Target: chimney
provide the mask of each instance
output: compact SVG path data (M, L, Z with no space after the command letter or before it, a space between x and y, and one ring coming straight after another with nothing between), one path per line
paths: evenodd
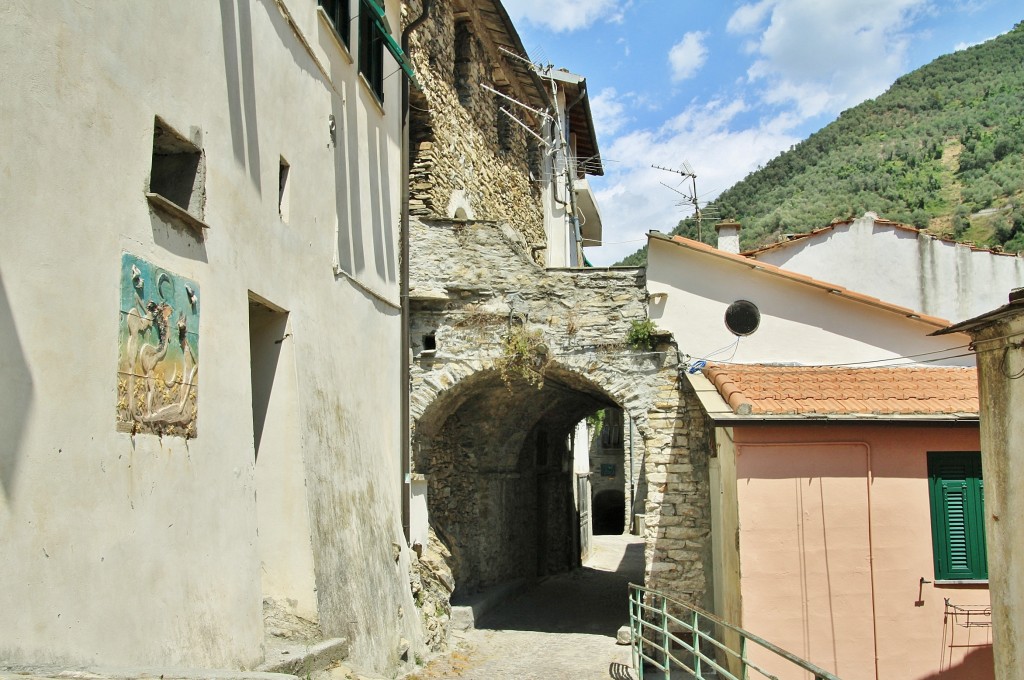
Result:
M741 226L738 222L732 221L723 221L716 224L716 230L718 234L718 249L727 252L737 254L740 252L739 243L739 233Z

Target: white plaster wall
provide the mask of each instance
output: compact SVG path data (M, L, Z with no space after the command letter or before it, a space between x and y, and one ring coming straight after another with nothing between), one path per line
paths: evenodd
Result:
M576 426L573 431L573 472L578 475L581 474L586 474L590 472L590 445L591 435L589 427L585 419L576 424Z
M981 314L1002 304L1008 290L1024 285L1024 258L973 250L968 246L944 241L889 225L876 223L872 212L850 223L836 225L833 229L757 255L757 259L789 270L834 283L883 300L952 321L959 321Z
M650 315L659 327L672 332L682 352L696 358L743 363L771 362L807 365L896 359L968 344L967 336L926 337L937 327L831 294L827 291L753 270L749 266L691 250L653 237L649 242L647 275L649 294L667 293L666 301L650 307ZM751 335L742 338L734 349L735 338L724 325L725 309L740 298L755 303L761 312L760 327ZM936 363L943 365L973 365L973 356L964 356ZM966 354L965 348L948 354Z
M272 0L173 3L17 4L0 17L0 168L5 179L4 226L0 235L0 377L8 387L0 392L0 612L0 660L13 662L240 668L262 661L261 588L248 343L248 290L288 311L295 374L298 444L306 474L318 613L325 634L350 636L354 665L381 670L395 666L402 636L418 645L419 633L407 580L408 550L395 559L392 546L401 543L399 323L396 250L399 209L399 77L386 79L384 109L378 106L308 0L284 1L326 77ZM127 251L195 281L202 287L198 433L195 440L117 433L114 426L121 252ZM145 198L156 114L183 133L200 127L207 164L206 241L198 241L153 218ZM281 222L276 205L279 157L291 164L289 222ZM338 145L331 146L327 121L337 120ZM400 26L398 3L388 3L390 23ZM334 271L336 263L363 286Z
M551 148L541 148L545 159L542 164L544 175L542 186L542 202L544 213L544 223L547 240L547 247L545 263L549 267L571 267L571 241L568 206L564 203L568 201L564 180L564 171L567 161L566 152L561 149L560 142L555 136L557 128L550 124L548 128L551 132L548 136L549 141L558 148L553 154ZM559 87L556 96L556 113L561 131L566 130L567 122L565 111L566 104L564 91Z

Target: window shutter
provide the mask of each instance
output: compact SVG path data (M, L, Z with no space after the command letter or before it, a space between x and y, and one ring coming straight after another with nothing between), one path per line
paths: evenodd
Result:
M941 580L966 580L987 579L987 570L983 518L983 491L980 456L977 452L944 452L928 454L935 565L935 577Z

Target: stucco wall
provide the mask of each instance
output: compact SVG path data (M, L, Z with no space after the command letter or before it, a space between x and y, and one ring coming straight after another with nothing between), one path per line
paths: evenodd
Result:
M981 314L1002 304L1007 290L1024 285L1024 257L994 253L915 232L889 224L875 222L873 212L849 223L838 224L829 230L756 255L759 260L830 282L903 306L952 321L958 321Z
M1018 311L978 332L975 336L979 370L979 391L981 415L982 462L985 476L986 530L988 541L989 574L991 580L997 678L1007 680L1015 677L1024 662L1024 624L1020 621L1024 610L1024 560L1019 553L1024 541L1024 503L1020 491L1024 486L1024 415L1020 406L1024 401L1024 380L1020 377L1024 364L1024 350L1019 344L1024 331L1024 315Z
M276 595L295 592L295 611L317 616L324 634L351 637L353 664L382 670L396 666L402 637L417 645L418 631L408 587L407 550L395 561L394 545L402 545L399 450L399 325L396 254L399 190L399 78L386 79L383 113L311 1L43 4L9 6L0 22L5 214L5 227L0 248L0 377L8 387L0 392L0 612L0 661L242 668L263 660L260 540L278 535L277 549L305 546L306 555L277 563L283 582L267 586ZM199 285L201 355L196 438L118 432L115 427L122 252L132 253ZM199 135L206 165L205 239L152 211L145 197L151 166L155 115L187 136ZM273 377L262 462L255 462L249 325L251 297L288 316ZM255 470L262 463L278 465L290 490L308 494L263 513L274 497ZM278 213L279 162L283 156L290 166L287 222ZM400 24L397 3L388 3L392 26ZM306 513L307 523L281 525ZM288 459L273 463L272 450Z
M659 326L672 332L682 352L695 357L741 362L788 362L804 364L868 361L906 357L961 346L957 351L925 357L963 355L967 336L925 337L938 327L830 294L825 290L761 273L747 266L688 249L653 237L649 242L647 275L650 294L667 293L665 301L651 305L651 317ZM741 338L733 353L735 338L724 325L725 310L736 300L752 301L760 310L760 327L751 335ZM973 357L968 354L935 363L950 365L973 365Z
M989 604L988 586L934 584L934 571L927 468L927 451L979 451L979 431L974 427L864 426L821 425L783 426L736 425L736 491L742 608L742 626L844 678L992 678L991 627L964 627L965 619L945 616L945 598L957 605Z

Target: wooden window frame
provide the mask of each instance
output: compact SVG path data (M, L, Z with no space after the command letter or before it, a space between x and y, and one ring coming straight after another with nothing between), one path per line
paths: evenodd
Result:
M358 65L359 71L365 79L371 90L382 105L384 101L383 73L384 67L384 39L376 28L374 16L366 7L362 6L363 0L357 0L361 3L358 19ZM381 0L378 4L383 8L385 3Z
M323 10L333 27L335 32L345 47L350 49L351 24L350 19L350 0L318 0L318 4Z

